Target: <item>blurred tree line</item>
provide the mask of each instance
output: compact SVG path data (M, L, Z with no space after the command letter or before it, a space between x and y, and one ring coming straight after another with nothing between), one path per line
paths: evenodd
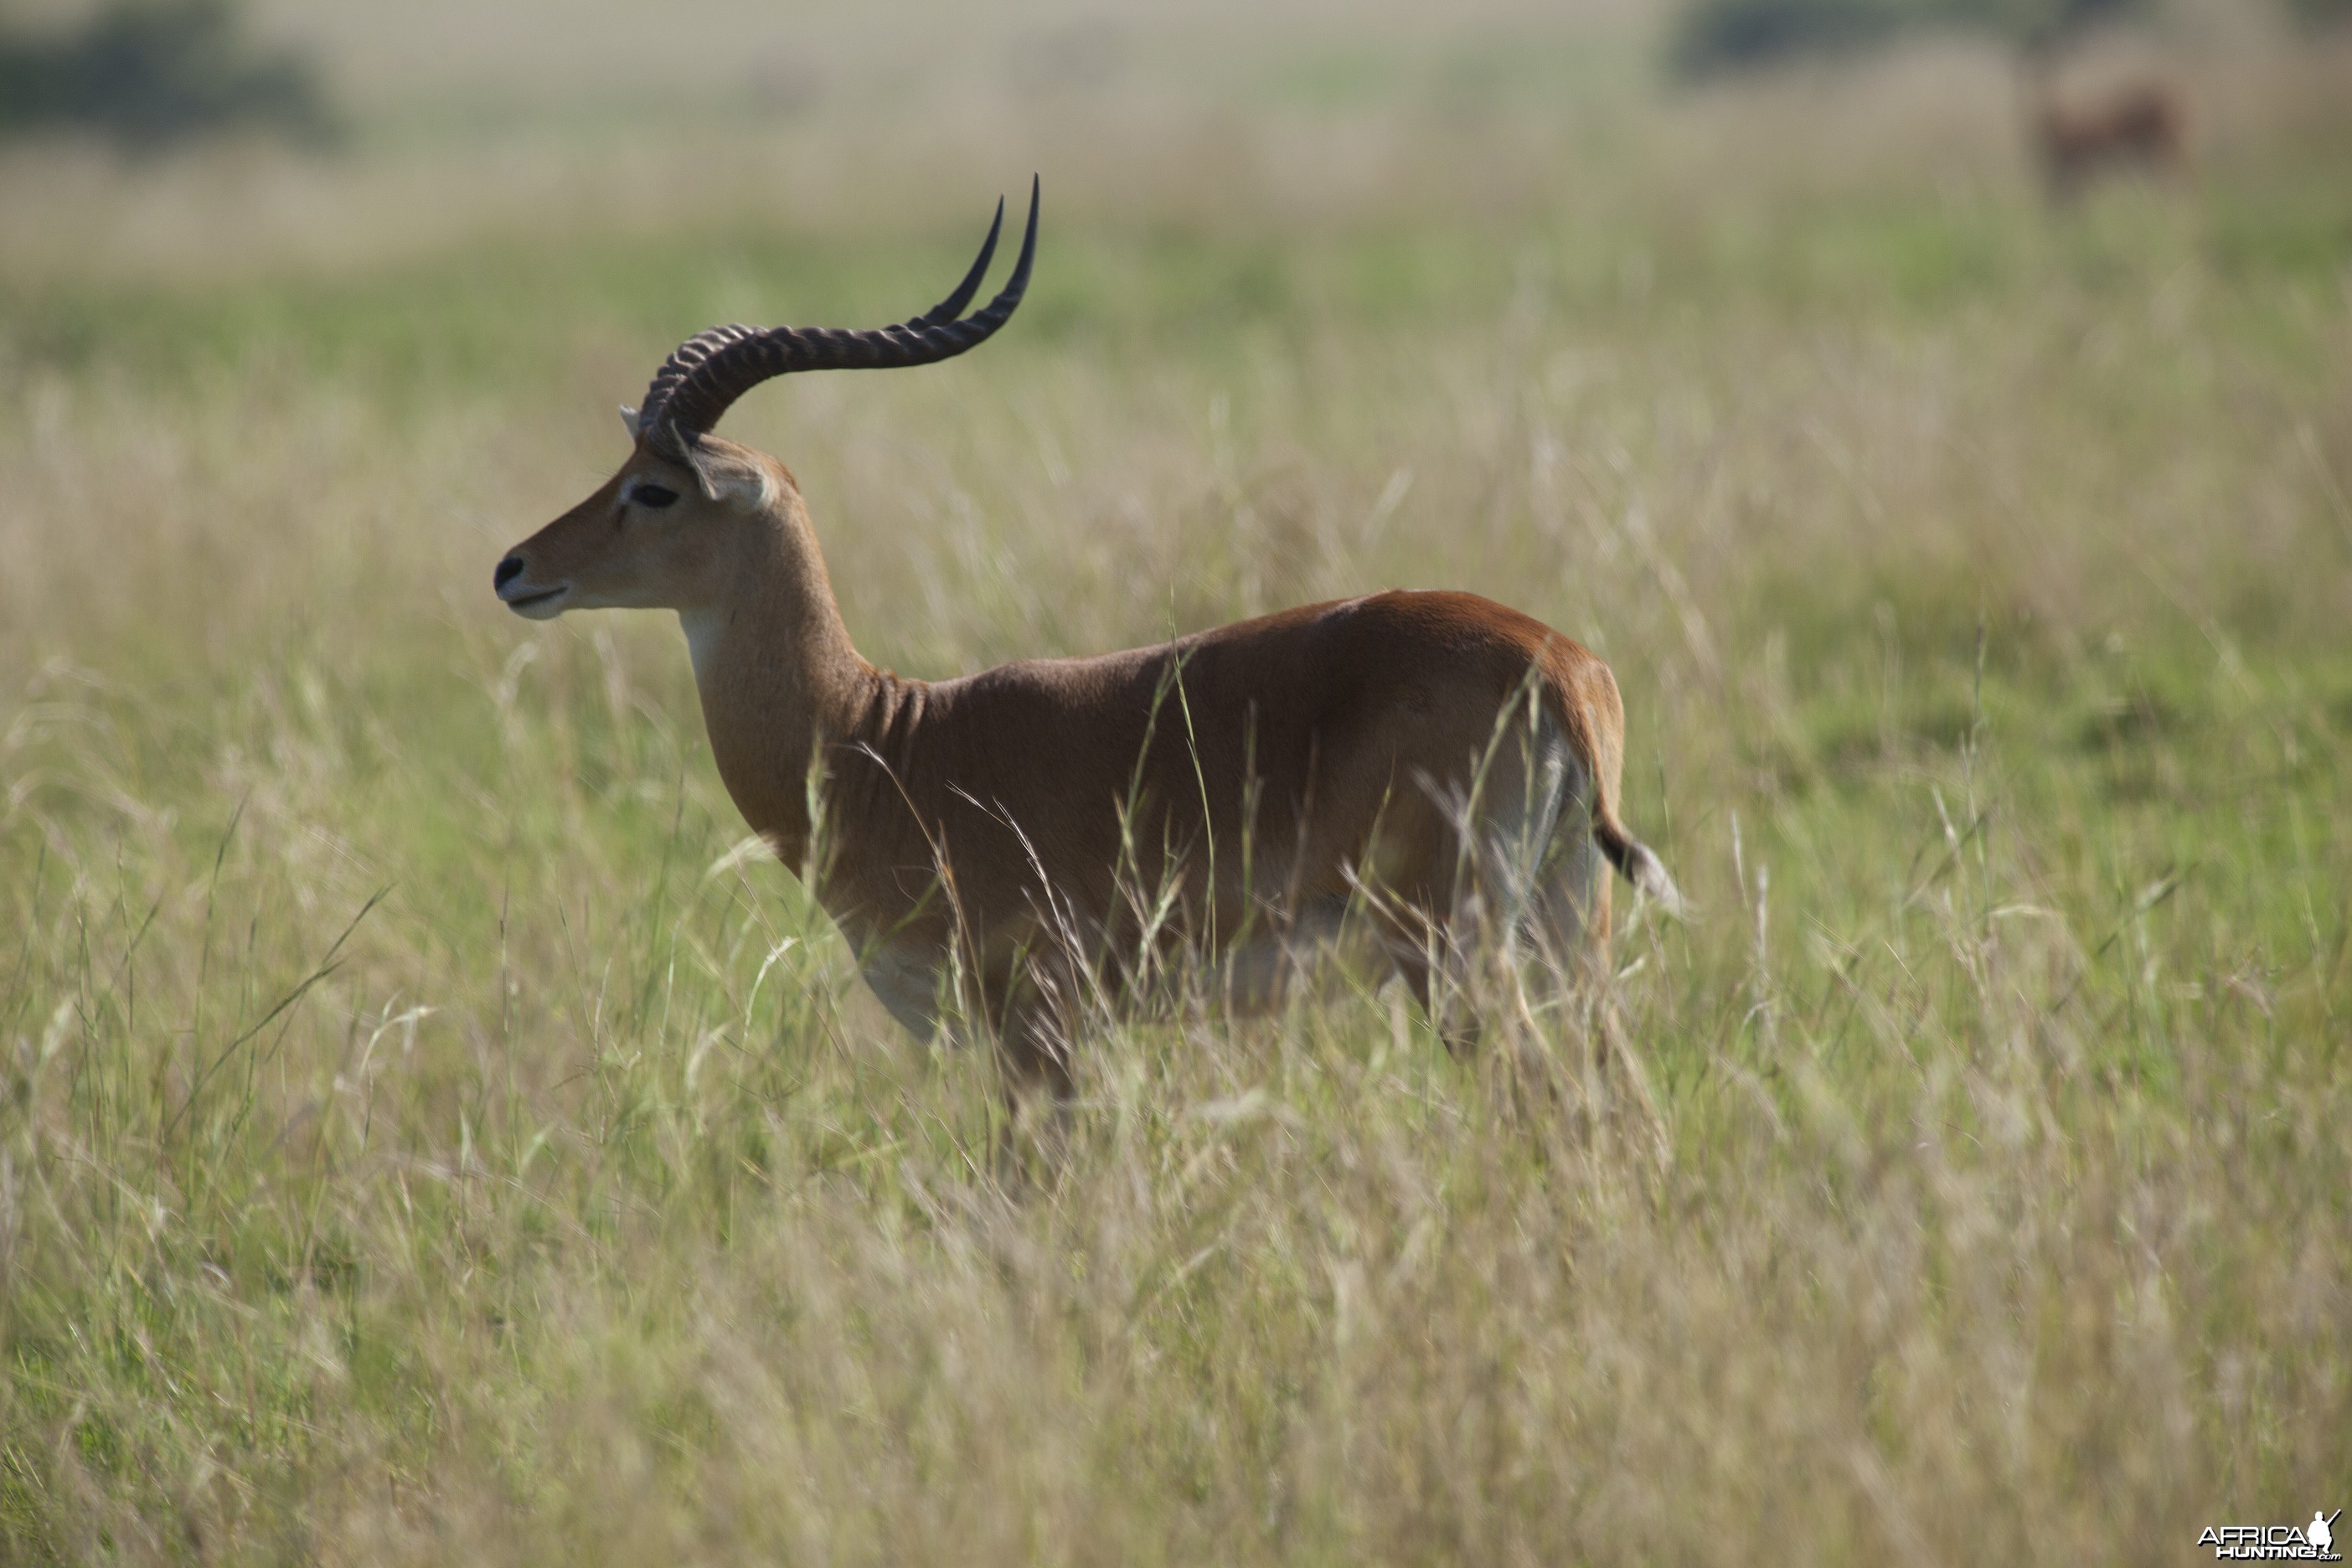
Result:
M2157 9L2157 0L1687 0L1674 43L1673 63L1685 75L1699 75L1795 55L1845 52L1874 46L1906 33L1938 29L1993 37L2029 56L2048 55L2097 23L2145 16ZM2291 12L2314 26L2352 20L2352 0L2286 0Z
M257 128L304 141L324 141L337 126L312 62L296 53L261 46L247 36L230 0L109 0L79 22L62 26L30 26L0 5L0 135L68 129L97 133L133 151L149 152L206 134L236 128Z

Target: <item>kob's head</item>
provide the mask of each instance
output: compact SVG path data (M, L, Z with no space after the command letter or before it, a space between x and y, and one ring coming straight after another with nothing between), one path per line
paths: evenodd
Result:
M575 607L701 608L717 601L739 557L734 546L763 520L791 479L772 458L710 435L711 427L738 397L764 380L802 370L912 366L953 357L988 339L1009 319L1025 293L1034 256L1039 194L1033 181L1032 203L1017 264L1001 292L982 310L962 316L986 273L1001 232L1003 203L974 264L953 292L929 311L878 331L720 326L698 334L675 350L655 376L639 408L623 411L635 441L630 458L600 489L508 552L494 571L494 587L500 600L527 618L546 619Z

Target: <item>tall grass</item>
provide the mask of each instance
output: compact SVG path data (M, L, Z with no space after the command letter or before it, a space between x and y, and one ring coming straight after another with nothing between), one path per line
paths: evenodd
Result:
M1397 991L1352 975L1276 1019L1160 1018L1089 1040L1069 1150L1020 1193L991 1175L989 1064L910 1047L855 985L842 944L781 869L740 854L673 630L647 616L515 623L487 591L497 553L598 480L622 447L610 415L677 334L727 316L876 321L933 296L970 237L842 216L635 238L586 228L322 273L17 280L7 294L0 518L0 1556L11 1561L2140 1561L2186 1558L2205 1524L2305 1520L2352 1476L2352 339L2341 195L2253 142L2231 185L2170 198L2124 190L2053 221L1992 161L1961 184L1831 179L1712 139L1745 114L1799 143L1853 106L1730 98L1633 121L1641 166L1611 186L1430 218L1417 188L1338 217L1241 195L1215 222L1143 224L1152 188L1053 202L1037 295L986 353L920 374L780 383L729 418L800 474L861 647L910 674L1119 646L1300 600L1390 584L1483 590L1592 643L1626 689L1629 811L1701 911L1622 931L1612 1069L1575 1020L1541 1016L1457 1062ZM1428 123L1540 160L1547 121L1464 130L1441 103Z

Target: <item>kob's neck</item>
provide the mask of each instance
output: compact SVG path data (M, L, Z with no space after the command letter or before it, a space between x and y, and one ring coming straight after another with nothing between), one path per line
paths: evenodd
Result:
M784 864L798 868L808 848L810 766L821 745L849 735L868 705L877 673L855 651L839 614L813 531L797 495L786 495L774 505L771 526L754 531L719 601L709 607L680 612L714 758L724 784L750 826L768 840Z

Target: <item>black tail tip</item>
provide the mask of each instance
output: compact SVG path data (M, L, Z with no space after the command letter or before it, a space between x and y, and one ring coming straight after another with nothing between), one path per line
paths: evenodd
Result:
M1597 828L1594 836L1614 868L1644 897L1657 903L1664 911L1678 920L1686 916L1689 907L1659 858L1650 848L1620 829Z

